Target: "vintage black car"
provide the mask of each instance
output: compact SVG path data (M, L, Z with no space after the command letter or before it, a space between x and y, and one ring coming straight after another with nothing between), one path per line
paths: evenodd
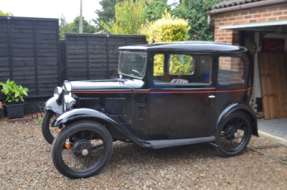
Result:
M208 142L215 146L217 151L224 157L239 155L247 145L252 134L258 137L257 122L254 112L249 106L253 81L253 63L251 55L246 48L219 43L209 42L170 42L145 45L124 46L119 48L119 61L118 66L119 78L103 80L75 81L65 81L62 87L57 87L54 92L54 96L46 102L45 108L47 111L43 120L42 129L45 139L52 144L52 158L54 165L60 173L71 178L80 178L92 176L99 172L110 160L113 149L113 141L119 140L125 142L132 142L143 147L156 149L177 146ZM60 115L50 125L51 119L54 114ZM52 128L59 132L55 139L51 129Z

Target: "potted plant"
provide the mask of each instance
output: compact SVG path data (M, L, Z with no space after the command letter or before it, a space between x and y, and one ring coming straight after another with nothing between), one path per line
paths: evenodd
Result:
M18 86L14 81L10 81L9 78L6 83L1 82L0 85L4 88L0 91L3 93L7 96L6 100L3 102L7 102L5 106L6 106L8 117L9 119L18 118L23 118L24 116L24 103L23 105L24 100L23 96L28 96L27 91L28 93L28 88L24 88L20 85Z

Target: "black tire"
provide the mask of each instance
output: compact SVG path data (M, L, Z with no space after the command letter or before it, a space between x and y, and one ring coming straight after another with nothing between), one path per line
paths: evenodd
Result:
M86 178L94 175L101 171L104 167L109 161L112 155L113 147L113 141L111 136L107 129L99 123L91 121L78 121L80 122L73 123L65 127L56 137L53 142L51 151L52 155L52 160L55 167L61 174L70 178ZM69 149L63 148L67 142L71 145ZM92 165L86 168L82 169L79 167L85 167L90 164L86 162L92 162ZM87 155L84 155L84 151L88 152ZM77 166L77 162L79 166Z
M224 118L224 119L220 124L216 132L216 143L218 147L216 148L219 154L223 156L224 157L230 157L235 156L241 153L245 149L248 144L251 137L252 129L252 127L250 119L245 113L241 112L235 112Z
M53 121L52 117L56 114L53 111L49 110L47 110L44 115L42 120L41 127L43 136L46 141L50 144L52 144L55 137L57 135L58 127L51 127L52 121Z

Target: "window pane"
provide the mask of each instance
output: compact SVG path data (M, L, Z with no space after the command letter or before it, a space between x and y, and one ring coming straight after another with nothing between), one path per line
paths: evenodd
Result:
M164 72L164 55L162 54L156 54L154 57L154 76L162 76Z
M145 76L146 61L147 57L147 53L145 52L136 52L124 51L120 51L120 53L118 69L119 74L133 77L138 78L143 78L144 74Z
M169 64L169 73L172 75L192 75L193 73L194 60L192 56L183 54L172 54L170 55Z
M166 84L183 85L193 83L211 83L212 57L205 55L197 55L175 54L166 54L165 56L160 54L161 55L155 55L154 60L154 73L153 80L155 84ZM164 56L169 61L165 62L168 68L164 69ZM167 74L166 71L170 71ZM161 68L157 70L157 68Z
M222 84L231 83L237 83L243 81L243 72L244 66L243 61L241 58L237 57L229 57L225 56L219 58L219 65L218 78L218 82Z
M212 58L209 56L199 56L199 60L194 69L196 71L194 71L196 75L197 81L199 83L210 83L211 81L212 62Z

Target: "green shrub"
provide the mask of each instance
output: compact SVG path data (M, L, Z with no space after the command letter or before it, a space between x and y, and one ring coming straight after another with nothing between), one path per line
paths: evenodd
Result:
M27 91L28 93L28 88L23 88L20 84L18 87L14 81L10 81L9 78L6 83L1 82L0 85L4 88L0 91L3 93L7 96L6 100L4 101L8 101L10 103L16 103L20 101L24 102L24 95L27 96L28 96Z
M181 19L175 18L168 13L167 14L167 10L165 10L165 14L162 15L162 18L154 22L149 22L141 28L140 33L146 35L148 43L161 42L181 41L185 41L189 39L188 33L190 29L190 27L188 27L188 20ZM163 73L163 62L164 56L162 55L157 55L154 60L154 75L162 75ZM173 68L172 73L176 73L176 69L178 69L177 65L181 64L180 63L179 60L175 60L178 58L174 58L174 59L171 63L171 68ZM180 71L186 73L192 69L188 66L184 66L184 71Z
M143 0L135 0L135 2L132 0L126 0L122 2L117 2L115 6L115 19L114 19L109 23L107 23L101 22L101 26L106 30L107 30L113 34L137 34L140 27L144 22L145 20L144 11L145 1Z

